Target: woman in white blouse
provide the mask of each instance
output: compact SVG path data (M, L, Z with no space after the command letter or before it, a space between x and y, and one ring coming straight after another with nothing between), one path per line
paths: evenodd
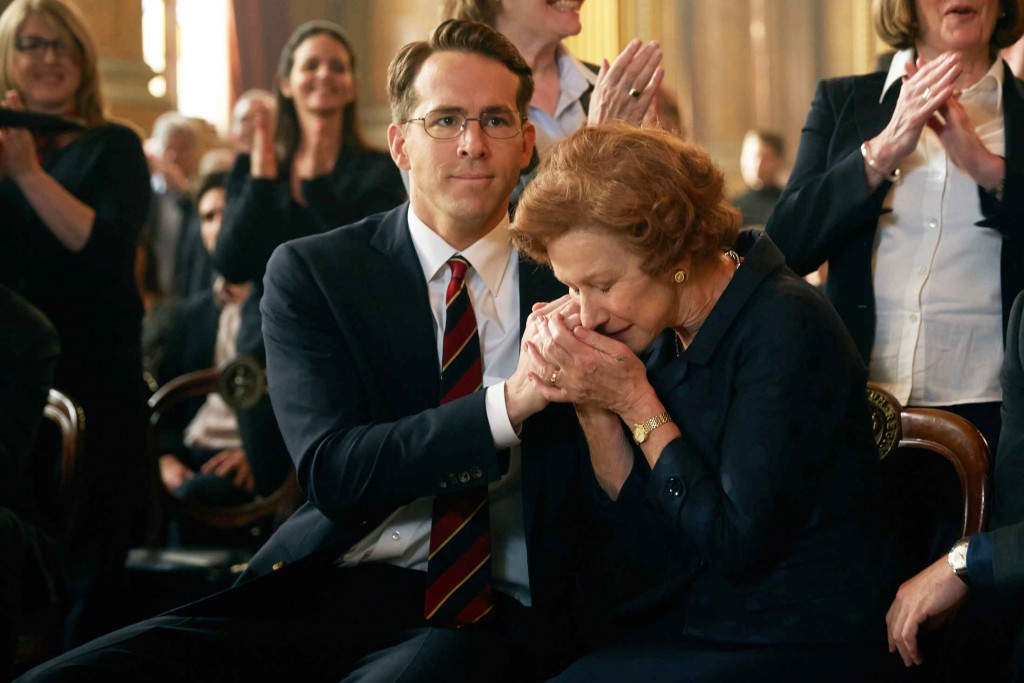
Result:
M827 293L848 326L869 369L869 379L884 386L906 405L947 408L968 418L982 430L994 451L999 435L1000 372L1005 324L1013 299L1024 286L1024 86L998 56L998 50L1014 43L1024 31L1024 0L880 0L875 3L875 25L881 38L898 50L887 72L822 81L818 88L803 133L793 174L766 228L796 271L804 274L829 261Z

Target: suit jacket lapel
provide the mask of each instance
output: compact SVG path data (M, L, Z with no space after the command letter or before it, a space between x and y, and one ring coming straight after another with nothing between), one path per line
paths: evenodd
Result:
M862 79L855 79L855 112L854 116L861 142L875 137L891 120L901 88L902 82L895 82L886 93L884 100L879 104L879 97L886 78L886 72L879 72Z
M1024 164L1024 119L1024 84L1014 76L1008 65L1004 63L1004 73L1003 96L1005 148L1004 152L1007 163L1019 167Z
M367 350L372 362L381 366L374 374L379 377L393 377L396 363L402 368L400 384L382 382L379 388L393 407L395 415L408 415L438 405L440 390L440 371L433 318L429 309L426 283L408 229L407 204L403 204L385 218L370 241L371 247L381 254L379 266L374 269L373 283L367 283L369 305L394 312L369 332L367 337L372 345Z

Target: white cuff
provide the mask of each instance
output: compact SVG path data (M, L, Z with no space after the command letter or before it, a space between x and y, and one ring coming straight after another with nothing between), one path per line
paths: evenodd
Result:
M486 389L485 403L488 421L496 449L508 448L519 444L520 440L509 419L506 406L504 393L505 381Z

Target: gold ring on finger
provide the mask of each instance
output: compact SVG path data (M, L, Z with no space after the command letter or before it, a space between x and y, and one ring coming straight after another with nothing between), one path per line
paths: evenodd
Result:
M641 91L635 88L631 88L628 92L629 95L634 98L639 98L641 95Z
M556 370L557 371L553 371L549 379L550 384L555 385L558 377L558 371Z

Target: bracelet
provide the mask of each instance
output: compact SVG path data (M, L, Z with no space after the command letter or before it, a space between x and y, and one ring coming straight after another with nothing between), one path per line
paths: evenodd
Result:
M895 168L891 173L887 174L880 168L874 159L869 153L865 143L862 143L860 147L860 151L868 166L882 175L887 180L894 183L898 181L901 176L901 172L899 168Z

